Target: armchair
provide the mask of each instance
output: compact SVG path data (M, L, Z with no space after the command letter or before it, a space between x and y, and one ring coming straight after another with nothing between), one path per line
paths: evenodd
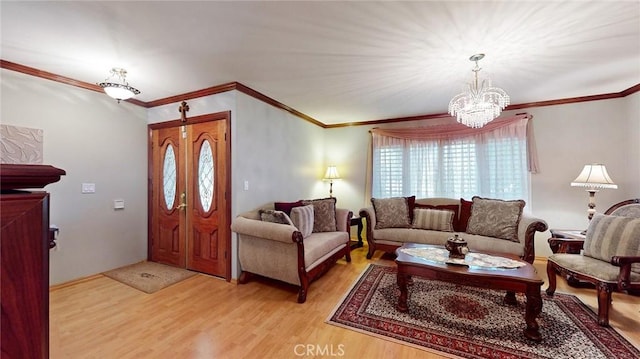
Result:
M350 251L350 221L353 213L347 209L335 208L335 215L336 231L323 232L311 232L291 224L274 223L261 220L260 210L274 210L273 204L258 209L244 213L234 219L231 228L238 235L238 247L241 272L238 282L242 284L246 283L253 274L267 277L298 286L298 303L305 303L310 283L326 272L339 258L344 256L347 262L351 262Z
M552 297L556 288L556 273L566 275L569 280L578 280L591 283L596 286L598 303L598 324L602 326L609 326L609 310L611 303L611 293L615 291L626 292L636 294L640 292L640 199L632 199L615 204L603 214L595 214L588 227L585 240L581 242L574 239L568 240L564 244L561 238L551 238L559 248L559 252L548 257L547 268L549 286L545 292ZM581 243L583 248L583 254L575 253Z

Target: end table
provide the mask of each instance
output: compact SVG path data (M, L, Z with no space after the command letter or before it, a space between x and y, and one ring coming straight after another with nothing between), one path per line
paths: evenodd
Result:
M351 247L352 249L356 248L360 248L363 247L363 240L362 236L363 226L363 218L361 217L353 217L351 220L350 225L353 226L357 226L357 233L358 241L351 241Z
M548 239L548 242L553 253L564 253L579 254L582 249L586 236L579 230L571 230L551 229L551 238Z

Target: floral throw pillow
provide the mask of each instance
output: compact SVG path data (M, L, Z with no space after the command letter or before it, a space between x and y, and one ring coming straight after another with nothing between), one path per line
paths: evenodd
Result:
M391 198L385 198L381 199L373 198L371 200L374 208L376 219L375 229L394 228L411 228L411 219L409 207L408 198L404 197L393 197Z
M489 199L474 196L472 199L471 215L467 227L467 233L480 235L504 239L516 242L519 242L518 237L518 226L523 209L525 205L525 201L521 200L511 200Z
M323 198L325 199L304 200L302 201L303 205L313 205L314 211L314 219L313 232L333 232L337 231L336 212L336 198Z
M260 210L259 212L261 220L263 221L281 224L293 225L293 223L287 214L282 211L272 210Z

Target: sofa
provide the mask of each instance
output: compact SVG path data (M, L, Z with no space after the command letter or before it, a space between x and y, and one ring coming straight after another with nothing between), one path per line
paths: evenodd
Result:
M239 215L232 221L231 230L237 234L240 271L239 284L247 283L254 274L282 281L299 287L298 296L298 303L305 303L310 283L326 272L342 256L350 263L350 222L353 214L348 209L335 208L335 198L292 202L276 202Z
M471 200L444 198L431 198L417 199L413 196L381 199L372 198L372 206L361 209L359 213L366 220L368 249L367 258L371 259L378 249L392 254L404 243L416 243L436 245L445 245L448 238L457 234L468 242L469 250L504 253L516 255L532 264L535 258L534 236L536 231L543 232L549 228L544 220L533 217L523 212L525 204L523 200L507 201L474 196Z
M596 286L598 307L598 324L602 326L609 326L609 311L612 300L612 292L617 291L640 295L640 199L636 198L620 202L610 207L604 214L596 213L590 221L584 241L549 238L550 245L558 248L557 252L549 257L547 263L547 273L549 280L549 285L545 292L552 297L556 289L556 274L559 273L568 278L570 283L588 282Z

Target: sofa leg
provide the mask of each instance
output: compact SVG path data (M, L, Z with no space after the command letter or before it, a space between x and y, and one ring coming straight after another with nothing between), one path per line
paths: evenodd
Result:
M554 266L549 260L547 263L547 273L549 284L548 288L546 290L546 294L550 296L553 296L555 292L556 288L556 272Z
M304 303L306 300L307 292L306 288L305 288L301 286L298 293L298 300L297 298L298 303Z
M374 253L375 253L375 245L373 245L370 241L369 243L368 252L366 256L367 259L371 259L372 258Z
M598 306L598 324L602 326L609 326L609 308L611 304L611 287L605 283L600 282L597 286Z
M250 279L251 277L251 273L243 271L242 271L238 279L238 283L243 284L247 283Z

